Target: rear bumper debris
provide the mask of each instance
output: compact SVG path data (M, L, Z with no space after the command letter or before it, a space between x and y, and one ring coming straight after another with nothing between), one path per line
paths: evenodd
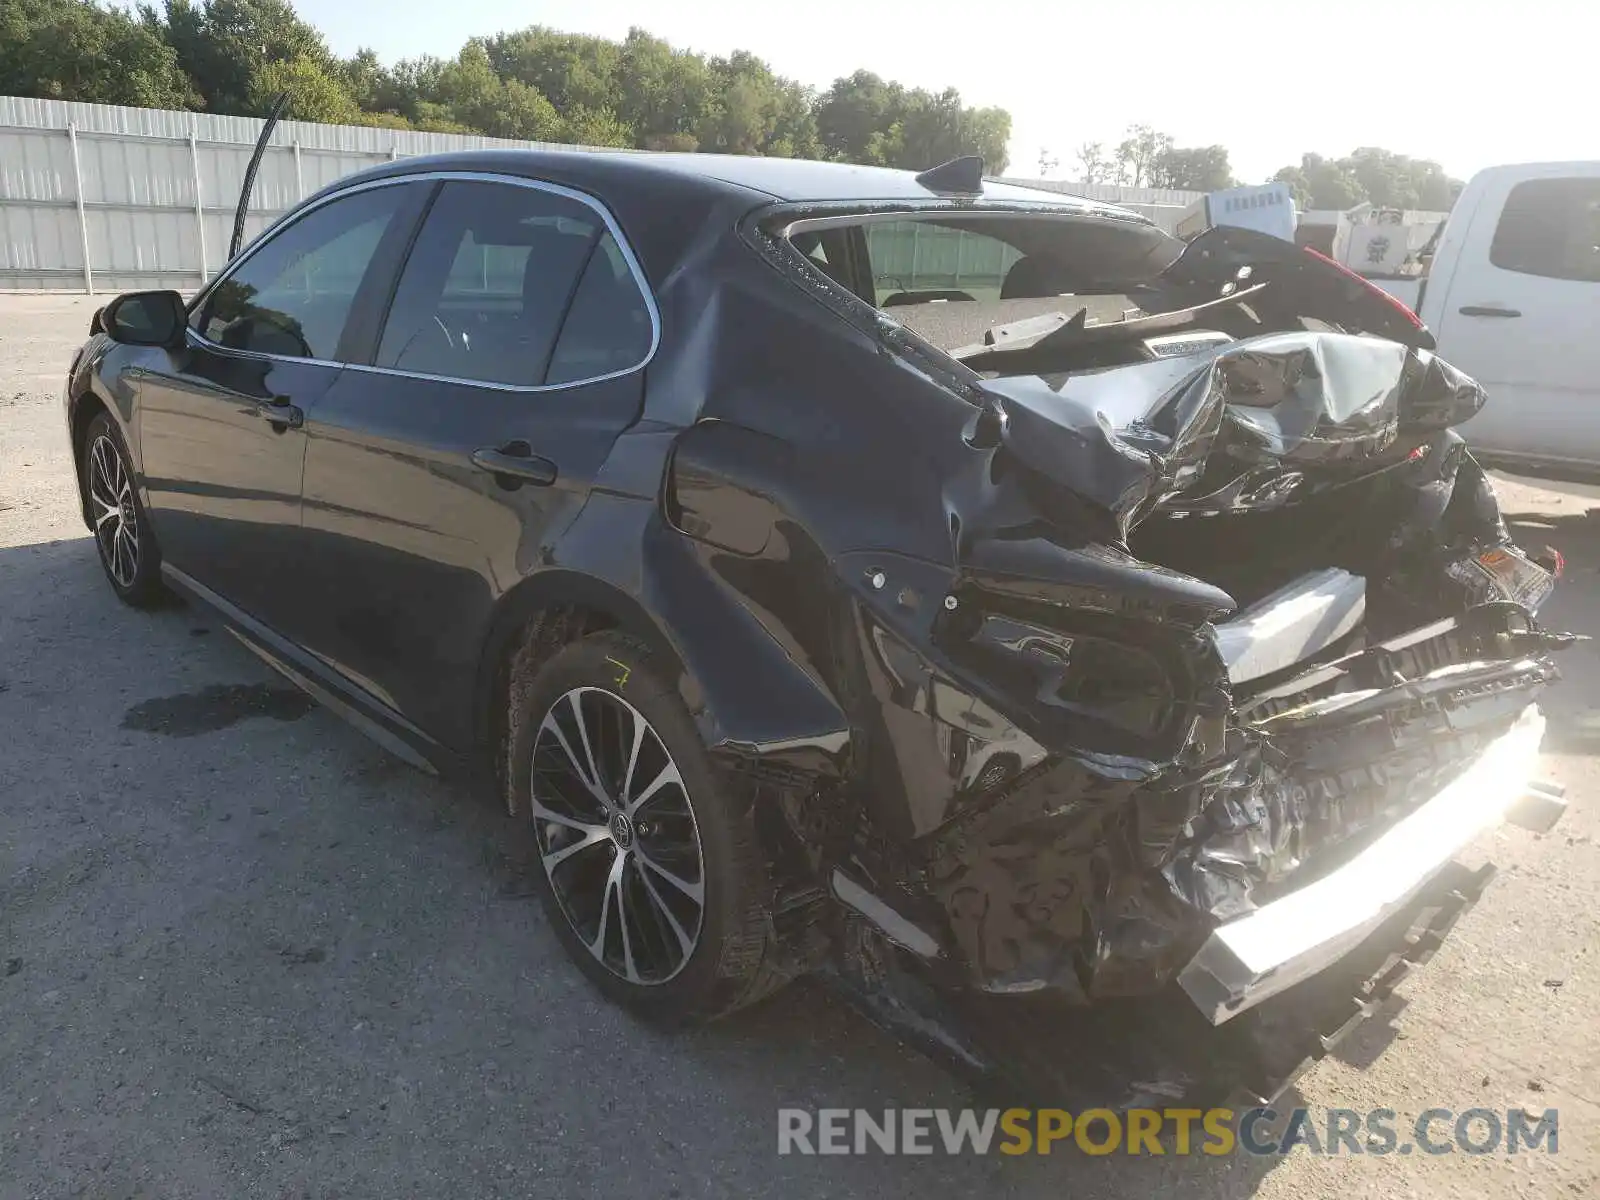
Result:
M1234 1023L1210 1030L1214 1047L1234 1073L1225 1097L1235 1108L1271 1104L1302 1075L1379 1012L1411 970L1426 965L1459 920L1478 903L1497 871L1491 863L1472 870L1452 860L1375 927L1358 946L1327 970L1269 997Z
M1332 964L1407 902L1483 829L1507 817L1547 828L1560 798L1541 785L1530 786L1545 722L1537 707L1529 705L1517 722L1486 749L1472 767L1338 868L1240 918L1218 926L1179 974L1179 984L1198 1008L1213 1024L1220 1024Z
M1346 849L1336 842L1312 854L1303 871L1262 887L1258 902L1206 922L1148 871L1107 872L1107 880L1148 880L1151 886L1111 893L1100 908L1073 910L1069 900L1089 892L1068 869L1086 813L1107 808L1057 799L1081 789L1043 769L963 835L959 846L968 866L953 883L927 879L946 903L949 925L912 890L834 877L843 935L826 973L867 1015L974 1083L980 1094L997 1102L1123 1109L1185 1103L1268 1103L1379 1008L1410 970L1427 961L1493 878L1493 865L1471 870L1457 859L1478 834L1503 820L1542 832L1565 811L1559 787L1533 780L1545 720L1534 703L1501 709L1502 701L1527 694L1518 686L1490 696L1494 717L1474 695L1448 711L1457 730L1445 743L1472 747L1470 764L1441 770L1431 792L1414 757L1403 754L1396 768L1412 772L1412 799L1395 819L1371 823ZM1099 977L1077 971L1072 932L1092 928ZM989 903L970 918L962 889L981 884ZM993 855L1021 843L1032 852L1010 856L1008 874ZM1087 841L1102 848L1117 841L1091 827ZM1520 678L1528 663L1502 664L1507 679ZM948 855L958 846L932 839ZM1406 724L1419 735L1427 722Z
M928 989L909 954L857 923L849 951L826 975L868 1018L911 1043L972 1085L981 1103L1003 1106L1131 1109L1174 1105L1247 1107L1270 1104L1384 1006L1411 970L1427 963L1460 919L1474 907L1497 872L1491 863L1474 870L1450 860L1328 966L1265 998L1224 1025L1213 1025L1179 986L1083 1009L1044 995L1004 996L942 993Z

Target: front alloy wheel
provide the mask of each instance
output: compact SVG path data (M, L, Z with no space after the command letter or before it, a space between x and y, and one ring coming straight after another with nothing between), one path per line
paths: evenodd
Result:
M135 510L132 484L118 448L109 434L101 433L91 442L88 456L89 468L89 492L94 530L105 569L120 590L132 589L138 576L140 547L139 542L139 521Z
M80 476L86 497L89 521L104 572L119 598L132 606L144 608L159 604L164 594L160 581L160 554L136 488L133 472L119 430L108 414L100 413L91 421L86 432Z
M633 985L658 985L675 977L695 953L705 917L705 868L701 837L682 775L658 732L634 705L605 689L575 686L558 696L543 716L534 739L530 777L530 810L542 865L561 912L590 955L610 973Z

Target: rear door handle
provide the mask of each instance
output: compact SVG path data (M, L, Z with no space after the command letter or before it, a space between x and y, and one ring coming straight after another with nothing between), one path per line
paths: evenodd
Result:
M1507 318L1519 318L1522 314L1519 310L1493 305L1468 305L1462 307L1458 310L1461 315L1480 317Z
M302 409L288 401L286 397L276 397L271 400L258 403L255 407L255 414L274 426L280 432L292 428L297 429L303 427L304 415Z
M548 486L555 483L558 475L556 464L550 460L534 454L526 443L515 442L500 448L480 448L472 452L471 460L476 467L492 474L502 486L516 487L525 482L540 486Z

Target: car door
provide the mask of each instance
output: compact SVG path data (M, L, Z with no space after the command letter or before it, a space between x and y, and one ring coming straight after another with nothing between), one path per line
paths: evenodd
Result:
M1539 168L1536 178L1506 174L1491 183L1466 234L1459 263L1443 305L1438 333L1441 354L1485 385L1490 401L1462 430L1468 440L1484 448L1543 458L1600 462L1600 294L1600 167L1566 166Z
M193 303L185 349L145 351L134 366L138 403L136 422L149 511L165 561L274 628L290 624L284 603L294 596L292 572L300 534L300 496L305 448L304 421L339 375L343 343L358 325L365 290L391 277L426 187L397 185L365 189L318 204L260 240Z
M374 697L447 745L466 746L470 736L471 690L495 601L541 561L545 546L579 511L617 436L636 419L643 399L643 367L655 346L658 323L647 286L621 231L597 201L566 189L519 179L443 177L401 273L387 317L366 366L348 368L308 416L304 506L307 569L315 573L316 617L307 647Z

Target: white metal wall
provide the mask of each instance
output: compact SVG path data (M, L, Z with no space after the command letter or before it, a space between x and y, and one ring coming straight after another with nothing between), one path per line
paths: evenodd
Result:
M143 288L193 289L223 264L243 176L263 123L259 119L0 96L0 289L51 289L113 293ZM546 144L467 136L286 121L278 125L259 169L246 226L246 241L300 199L344 175L397 157L478 148L556 148Z
M192 290L223 264L243 175L262 125L260 119L0 96L0 289L51 289L115 293L127 290L165 287ZM349 173L398 157L481 148L591 149L479 137L288 121L279 123L259 169L246 226L247 240L304 196ZM1170 231L1184 207L1200 193L1015 179L1028 186L1073 193L1134 208Z
M1140 213L1168 233L1174 233L1178 222L1189 205L1206 194L1202 192L1115 184L1088 183L1034 179L1010 178L1001 181L1033 188L1064 193L1119 206Z

